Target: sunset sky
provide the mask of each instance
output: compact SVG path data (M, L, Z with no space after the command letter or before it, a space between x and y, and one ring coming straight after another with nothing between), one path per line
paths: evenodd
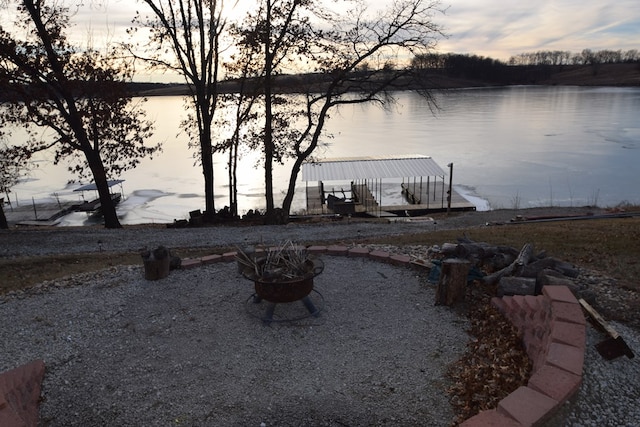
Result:
M535 1L509 0L442 0L441 6L446 12L435 16L435 21L442 26L448 37L439 41L438 51L481 55L506 61L513 55L541 50L560 50L578 53L584 49L599 50L605 49L618 50L640 49L640 3L636 0L557 0ZM76 36L79 43L86 45L87 34L92 34L93 44L99 44L108 41L120 40L126 37L125 30L130 24L136 10L145 10L145 6L134 0L105 0L102 7L85 8L74 19ZM368 0L374 10L392 4L392 0ZM246 2L254 0L239 0L241 5ZM226 0L226 4L231 4L233 0Z
M640 3L636 0L558 0L536 1L508 0L449 0L450 6L441 21L450 35L449 39L440 42L440 50L444 52L469 53L505 60L520 53L542 50L563 50L577 53L586 48L593 50L620 50L640 49Z

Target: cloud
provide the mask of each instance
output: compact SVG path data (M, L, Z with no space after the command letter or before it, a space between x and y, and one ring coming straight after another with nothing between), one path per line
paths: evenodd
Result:
M451 3L445 16L439 18L450 37L440 42L440 51L445 52L472 53L506 60L511 56L519 53L541 50L566 50L578 52L586 48L597 50L602 49L626 50L639 48L637 43L640 38L640 10L637 6L637 0L604 1L590 0L579 0L524 2L517 0L488 0L481 2L474 0L459 0Z
M520 53L542 50L566 50L577 53L585 49L600 50L605 49L620 50L640 49L640 10L636 0L545 0L533 1L511 0L442 0L441 6L446 9L446 14L434 16L436 21L450 37L440 40L438 50L442 52L469 53L505 60ZM147 15L147 5L131 0L107 0L103 2L86 2L73 19L75 25L71 41L83 46L90 44L94 46L127 39L126 32L137 9ZM379 0L369 0L377 8L381 6ZM389 4L393 0L384 0Z

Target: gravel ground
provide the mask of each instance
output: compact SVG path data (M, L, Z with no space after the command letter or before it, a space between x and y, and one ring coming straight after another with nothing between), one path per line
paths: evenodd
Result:
M1 338L4 347L0 359L2 370L42 357L47 365L40 415L44 426L162 426L177 425L200 426L289 426L312 425L341 426L406 425L447 426L453 417L445 391L447 383L444 377L445 368L463 353L466 340L466 319L448 308L433 306L434 288L410 270L362 259L325 256L325 271L316 278L313 299L318 308L323 308L318 316L291 323L272 323L269 327L255 314L262 316L267 305L251 301L252 284L240 276L234 263L216 264L192 270L173 271L168 278L154 282L145 281L140 267L122 267L45 286L23 298L13 298L0 306ZM297 314L303 304L277 305L277 319Z
M255 316L262 308L246 301L252 292L251 284L237 274L233 263L172 272L169 278L154 282L144 281L141 267L120 267L46 283L29 292L17 293L0 300L0 337L4 347L0 355L0 371L43 357L47 366L41 415L44 426L97 425L184 425L195 426L222 425L253 426L323 425L334 426L394 425L445 426L453 417L445 393L444 368L464 352L466 319L448 309L433 306L433 288L414 271L361 259L325 257L326 270L316 278L316 287L323 295L321 315L291 324L275 323L267 327ZM225 246L278 242L289 239L300 242L336 239L350 244L362 237L410 233L416 230L472 227L512 219L514 211L475 212L444 219L407 223L341 222L312 225L293 224L277 227L224 227L197 229L131 228L124 230L81 228L0 232L0 257L107 251L126 251L163 245L171 248ZM604 361L593 346L607 337L588 326L588 341L582 387L577 397L549 422L549 426L640 426L640 357ZM640 353L640 331L622 324L612 323L635 353ZM529 215L548 215L548 210L526 210Z
M615 322L609 323L623 338L636 355L632 360L625 356L609 361L601 357L594 346L608 337L590 326L587 327L587 348L583 373L583 383L578 394L571 402L567 403L547 425L549 427L577 426L582 427L635 427L640 426L640 331Z

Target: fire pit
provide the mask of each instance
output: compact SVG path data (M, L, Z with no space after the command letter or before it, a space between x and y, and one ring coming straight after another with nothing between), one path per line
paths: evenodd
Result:
M240 273L247 279L253 281L255 293L247 301L248 309L252 315L259 317L266 323L270 323L274 321L289 321L298 320L310 316L317 316L322 308L324 300L321 294L314 289L314 278L324 270L324 264L321 260L309 255L304 248L297 247L290 242L279 247L270 249L257 255L251 252L239 251L237 259ZM304 313L297 313L289 307L277 307L277 305L287 305L301 300L306 309ZM254 306L264 301L266 308L263 313L256 311Z
M320 259L307 259L304 264L307 271L305 274L299 277L287 278L274 278L274 279L257 276L254 271L250 271L246 269L242 271L244 277L254 281L256 296L261 299L274 303L282 303L298 301L310 294L313 289L313 278L323 271L324 265Z

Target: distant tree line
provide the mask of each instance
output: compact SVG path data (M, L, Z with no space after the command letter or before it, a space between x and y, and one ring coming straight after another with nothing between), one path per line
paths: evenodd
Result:
M625 51L619 50L605 50L593 51L589 49L585 49L578 53L573 53L569 51L562 51L558 50L552 51L540 51L527 53L523 53L511 57L508 62L509 65L521 66L542 65L589 65L602 64L625 63L636 63L640 62L640 53L637 49L633 49Z
M448 77L466 79L477 79L492 82L501 82L508 78L509 70L510 67L505 63L499 60L476 55L449 53L442 54L438 53L430 53L430 54L415 56L412 62L412 66L417 69L421 70L425 73L431 73L442 74Z
M563 66L578 66L623 63L640 63L640 52L635 49L626 51L618 50L607 50L593 51L588 48L579 53L574 53L567 51L540 51L512 56L507 62L477 55L449 53L431 53L414 57L411 65L425 74L440 74L451 78L477 80L499 84L522 84L549 78L553 72L559 71Z

